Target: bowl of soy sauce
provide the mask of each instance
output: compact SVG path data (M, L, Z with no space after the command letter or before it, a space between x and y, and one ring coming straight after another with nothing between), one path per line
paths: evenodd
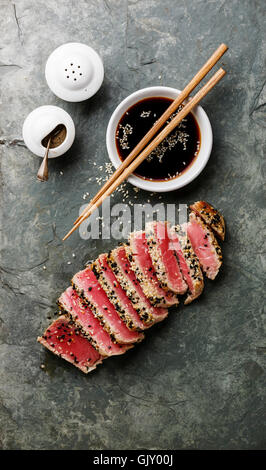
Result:
M196 106L182 121L151 153L139 166L128 179L130 183L142 189L154 192L163 192L175 190L184 187L198 176L207 163L211 153L213 138L211 125L207 115L201 106ZM114 111L109 121L106 134L106 144L110 160L117 169L133 149L170 105L180 92L178 89L160 86L155 86L136 91L123 100ZM165 125L174 117L179 109L169 119Z

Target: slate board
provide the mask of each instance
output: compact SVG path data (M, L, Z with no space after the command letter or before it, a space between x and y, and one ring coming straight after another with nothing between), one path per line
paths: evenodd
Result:
M55 1L1 0L0 37L1 122L0 127L1 171L1 259L0 370L0 446L4 449L207 449L265 448L265 392L264 267L265 213L263 144L265 100L264 49L264 2L244 0L224 1L131 0ZM84 241L77 232L64 244L61 239L77 215L86 192L95 193L97 189L98 166L108 161L105 143L105 132L111 113L122 99L137 89L158 84L182 88L222 41L231 47L222 61L228 75L203 102L213 127L214 145L210 161L198 179L183 190L163 195L163 203L190 203L202 197L223 211L227 225L227 237L223 246L224 264L222 271L214 283L207 282L202 298L190 306L173 310L168 320L152 329L144 342L124 356L110 359L88 376L47 352L36 341L54 314L56 297L68 286L71 277L86 261L115 246L115 240ZM85 42L95 48L104 59L105 77L101 90L89 101L77 104L66 103L55 97L45 84L44 69L48 55L59 45L71 41ZM36 175L40 161L25 148L21 134L23 120L34 107L45 104L60 105L73 116L77 132L75 143L66 156L50 162L50 178L47 184L36 182ZM140 190L137 201L146 202L148 194ZM112 203L121 202L121 194L117 193ZM158 201L158 194L150 197L152 205ZM128 185L130 197L135 195L132 186Z

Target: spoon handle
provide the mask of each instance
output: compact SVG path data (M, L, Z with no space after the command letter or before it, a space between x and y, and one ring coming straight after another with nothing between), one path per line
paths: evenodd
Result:
M47 181L48 179L48 157L51 140L51 135L48 141L45 154L42 162L37 174L37 179L40 181Z

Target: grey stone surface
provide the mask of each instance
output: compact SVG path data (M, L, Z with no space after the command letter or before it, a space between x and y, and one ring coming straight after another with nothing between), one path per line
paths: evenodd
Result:
M0 134L1 166L1 271L0 358L0 446L4 449L141 449L214 449L261 448L266 446L265 423L265 357L266 349L264 305L265 243L265 209L263 144L265 101L265 39L265 2L261 0L91 0L68 1L64 0L0 0L0 77L1 87ZM42 333L55 309L56 298L68 285L72 275L83 266L85 261L116 245L114 240L84 241L77 232L64 244L61 240L84 202L82 195L88 191L93 195L97 188L98 166L108 161L105 140L106 126L113 110L121 100L136 89L157 84L182 88L220 43L225 41L231 49L221 61L229 74L203 102L214 130L214 146L209 164L198 179L183 190L163 195L162 202L189 203L200 198L208 200L223 212L227 223L227 237L223 246L224 266L216 282L206 282L205 292L198 302L172 311L168 320L152 329L143 343L122 357L110 359L88 376L47 352L35 340ZM90 101L77 104L64 103L50 92L44 79L44 67L48 56L55 47L69 41L85 42L95 48L103 58L105 70L104 85ZM66 156L50 162L50 181L42 185L35 180L40 161L26 149L22 141L21 128L26 116L35 106L54 103L69 111L75 122L77 133L75 143ZM137 202L146 202L148 194L140 191ZM121 196L118 192L112 202L120 202ZM153 195L151 203L158 201L158 195ZM135 194L129 184L129 195Z

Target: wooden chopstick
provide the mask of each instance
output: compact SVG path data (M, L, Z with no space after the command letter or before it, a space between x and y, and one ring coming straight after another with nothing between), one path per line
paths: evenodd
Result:
M186 105L181 110L170 122L131 163L120 175L114 182L90 208L80 219L64 237L63 241L67 239L81 224L85 220L91 215L96 208L100 206L105 199L116 190L118 186L134 172L135 170L147 157L167 136L201 100L223 77L226 73L221 67L206 84L198 91L194 97L190 99Z
M222 43L211 56L183 90L155 123L153 126L126 158L93 198L75 221L74 226L105 192L109 186L111 186L125 169L143 149L169 118L197 86L222 56L228 49L227 45Z

